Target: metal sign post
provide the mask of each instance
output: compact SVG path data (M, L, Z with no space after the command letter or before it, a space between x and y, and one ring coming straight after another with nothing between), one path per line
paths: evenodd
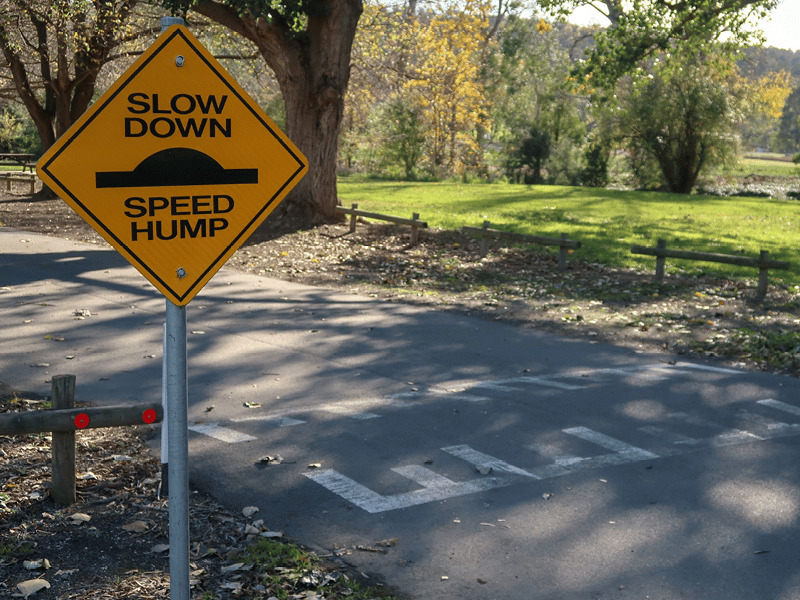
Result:
M185 306L178 306L166 299L165 356L164 387L166 391L168 453L169 545L170 600L190 600L189 545L188 422L188 382L186 333L187 323ZM183 18L164 17L160 20L162 34L172 25L184 25Z
M188 403L186 335L186 308L166 300L166 341L165 350L167 405L168 466L170 595L170 600L189 600L189 542L188 425L187 421Z

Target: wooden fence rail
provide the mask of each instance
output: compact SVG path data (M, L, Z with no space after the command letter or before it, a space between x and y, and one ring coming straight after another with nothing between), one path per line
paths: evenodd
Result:
M659 281L664 278L665 258L673 258L711 262L759 268L759 281L756 295L763 298L767 292L769 269L779 269L786 270L790 268L790 264L786 261L770 260L768 251L761 250L759 258L684 250L666 249L666 240L658 239L656 248L633 245L630 253L637 254L656 256L656 265L655 280Z
M161 403L155 403L132 406L122 406L79 408L74 407L75 375L57 375L52 377L51 384L53 409L20 413L8 413L0 414L0 435L15 435L44 432L52 432L52 480L51 495L54 501L60 504L69 505L74 503L76 498L75 459L75 431L88 428L112 427L162 422L163 410Z
M527 243L533 243L548 246L557 246L560 248L559 255L559 270L566 270L566 260L569 249L579 249L582 245L580 241L572 240L568 239L568 234L562 233L560 238L552 238L491 229L489 220L484 222L482 227L472 227L468 226L462 227L462 231L475 235L480 236L480 247L479 252L481 257L488 255L488 238L502 239Z
M420 228L428 228L427 222L421 221L418 213L412 213L411 219L359 210L357 203L353 203L350 209L342 206L335 207L335 211L339 214L343 214L350 215L350 232L354 233L356 229L357 217L368 218L390 222L395 224L409 226L412 228L411 235L411 246L418 244L418 232Z
M17 182L28 183L30 186L30 193L34 194L37 177L36 173L28 173L17 171L2 171L0 174L0 179L5 180L7 191L10 191L12 182Z

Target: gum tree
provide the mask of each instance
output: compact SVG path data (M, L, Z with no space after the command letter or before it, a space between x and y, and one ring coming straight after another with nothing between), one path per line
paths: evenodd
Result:
M43 151L50 147L88 107L95 93L98 76L104 65L118 56L117 51L121 46L142 36L146 32L134 29L128 24L140 0L8 0L0 17L0 50L6 72L18 99L30 115L39 134Z
M335 209L338 202L336 184L338 142L344 110L344 100L349 80L351 49L358 21L363 9L362 0L284 0L277 2L262 0L163 0L164 5L174 10L191 9L232 30L252 42L274 74L284 99L287 134L308 159L309 171L276 212L284 225L303 226L336 220Z

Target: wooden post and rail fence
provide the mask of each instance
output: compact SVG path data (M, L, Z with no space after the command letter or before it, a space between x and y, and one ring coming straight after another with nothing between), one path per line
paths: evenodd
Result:
M418 233L420 228L428 228L427 222L421 221L418 213L412 213L412 219L375 213L358 209L358 203L353 203L350 208L339 206L335 206L335 213L341 214L350 215L350 233L356 232L357 217L370 218L390 222L395 224L409 226L412 228L410 245L413 246L418 243Z
M685 250L667 249L665 239L658 239L656 248L633 245L630 253L655 256L656 262L655 281L663 280L664 276L665 258L672 258L710 262L759 268L759 281L756 295L762 299L767 293L769 269L781 269L785 270L790 268L789 262L770 259L768 251L761 250L759 258Z
M52 377L51 384L53 409L0 414L0 435L17 435L46 432L52 432L52 478L51 497L55 502L65 505L73 504L76 499L75 431L83 429L113 427L158 423L163 420L163 409L161 403L99 407L74 408L76 376L72 375L57 375Z
M562 233L560 238L554 238L504 231L490 228L490 222L485 220L481 228L468 226L462 227L462 231L475 235L480 236L480 246L479 253L481 257L485 257L488 253L488 238L502 239L526 243L531 243L548 246L559 246L559 270L562 271L566 269L566 260L570 249L579 249L582 245L580 241L569 239L567 233Z

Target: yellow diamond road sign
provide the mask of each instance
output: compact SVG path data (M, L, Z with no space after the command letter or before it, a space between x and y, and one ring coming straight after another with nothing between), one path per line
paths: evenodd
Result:
M174 26L167 30L83 116L38 161L38 175L172 302L180 306L187 304L307 172L307 160L237 83L184 26Z

